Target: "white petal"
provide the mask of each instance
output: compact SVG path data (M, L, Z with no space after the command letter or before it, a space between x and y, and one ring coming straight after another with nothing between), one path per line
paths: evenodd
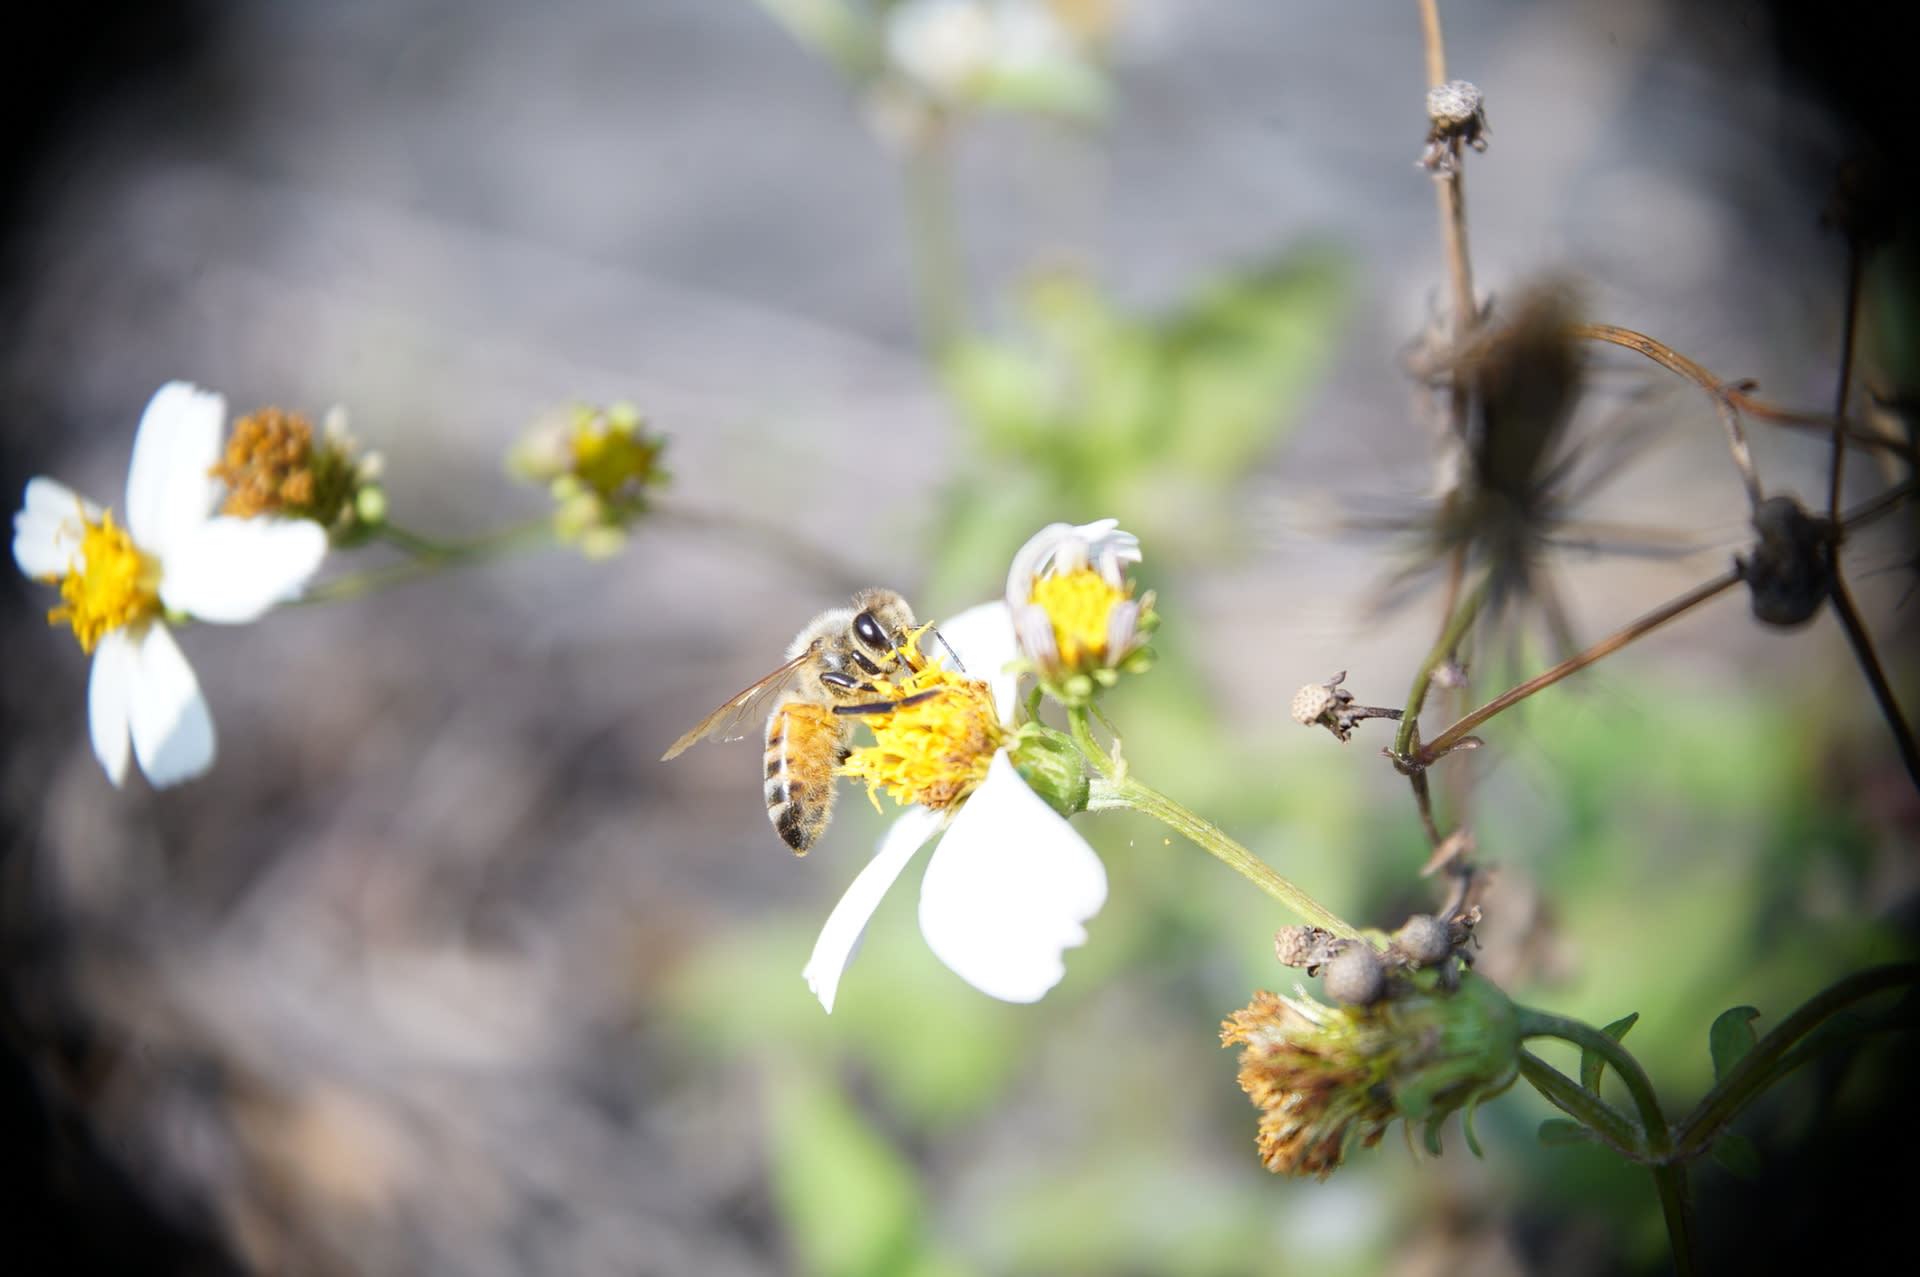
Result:
M220 484L208 474L219 458L226 403L219 394L203 391L185 382L175 381L161 387L146 406L135 438L127 487L127 527L140 548L165 560L178 540L206 519L220 496Z
M1005 673L1005 667L1020 655L1011 615L1004 602L991 602L968 609L940 625L938 629L970 677L988 680L995 703L1003 719L1011 716L1017 676Z
M13 550L16 563L24 574L37 580L66 576L79 558L86 519L99 520L102 510L53 479L38 476L27 483L22 508L15 514Z
M1017 606L1029 601L1034 582L1061 546L1075 535L1076 529L1067 523L1052 523L1037 531L1016 553L1012 561L1007 580L1005 598L1010 605Z
M937 957L976 989L1007 1002L1034 1002L1064 977L1063 951L1086 942L1084 923L1098 912L1107 894L1106 872L1096 853L1070 824L1028 788L1003 750L993 758L986 781L967 801L933 855L923 882L919 913L923 935Z
M124 631L116 630L103 635L95 650L90 673L88 704L89 729L92 746L110 781L118 788L124 783L130 753L129 710L135 674L135 648Z
M144 773L155 788L163 788L202 775L212 764L215 751L214 730L210 712L193 672L166 626L153 622L140 638L133 640L132 681L128 706L128 719L135 754Z
M1117 589L1124 577L1124 565L1143 560L1136 535L1118 529L1118 519L1106 518L1083 525L1053 523L1040 530L1016 552L1009 571L1005 596L1009 604L1016 607L1029 601L1034 581L1041 576L1093 567Z
M325 555L328 541L324 530L311 521L264 518L244 519L219 516L189 531L164 562L160 593L165 606L214 623L239 623L255 620L276 603L296 598Z
M897 819L883 838L876 855L858 875L832 911L801 974L829 1014L833 1009L838 982L856 953L868 922L880 901L912 857L941 827L945 818L925 808L913 806Z

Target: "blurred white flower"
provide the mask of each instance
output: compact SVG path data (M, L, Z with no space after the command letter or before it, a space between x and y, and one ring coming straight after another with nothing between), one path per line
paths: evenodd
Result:
M933 101L951 105L1016 102L1082 110L1096 106L1101 94L1100 77L1088 58L1095 28L1103 29L1106 22L1092 23L1083 31L1043 0L905 0L888 10L884 36L887 60L902 77Z
M1020 777L1006 750L1016 679L1002 672L1016 654L1009 611L999 602L974 607L939 628L942 636L966 668L992 676L990 685L932 665L901 691L941 690L911 707L873 718L877 755L885 755L898 774L914 774L924 798L897 820L830 915L802 975L828 1012L833 1009L838 984L882 898L921 846L940 835L923 879L918 913L923 936L938 959L976 989L1007 1002L1035 1002L1064 977L1064 950L1086 943L1084 923L1099 911L1108 891L1104 866L1088 843ZM913 790L874 767L861 771L858 750L849 767L900 796ZM954 769L968 775L964 791L952 796Z
M154 787L169 786L205 773L213 761L216 737L201 687L162 618L170 613L218 623L251 622L277 603L297 596L326 553L327 533L313 521L213 516L222 487L209 473L220 458L225 406L222 396L172 381L156 392L145 409L134 441L123 528L110 513L48 477L33 478L14 520L13 554L23 574L60 587L62 603L49 614L50 622L70 624L83 649L94 655L89 684L89 727L94 752L116 787L124 782L130 752Z

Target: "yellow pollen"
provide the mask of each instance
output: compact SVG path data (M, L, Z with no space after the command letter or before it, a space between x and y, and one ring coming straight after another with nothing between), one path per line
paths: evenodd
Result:
M311 424L304 416L269 406L237 420L221 461L210 469L209 475L225 482L232 491L222 506L222 513L243 518L286 512L303 514L316 508L323 487L321 458L316 455Z
M860 716L873 730L875 744L853 751L840 771L867 783L870 798L881 788L902 805L916 803L935 810L947 809L967 796L983 782L993 755L1006 741L987 683L930 664L897 681L878 680L875 703L886 702L884 707Z
M160 612L158 588L160 573L159 563L139 550L125 530L115 525L110 512L104 512L98 525L82 516L86 529L82 539L79 565L58 580L62 603L47 614L50 625L69 624L85 652L91 653L105 633L144 622Z
M1035 583L1030 601L1044 610L1051 621L1057 650L1063 668L1081 670L1106 664L1112 654L1108 653L1108 624L1112 608L1130 598L1131 586L1125 591L1116 588L1092 568L1082 568L1040 579Z

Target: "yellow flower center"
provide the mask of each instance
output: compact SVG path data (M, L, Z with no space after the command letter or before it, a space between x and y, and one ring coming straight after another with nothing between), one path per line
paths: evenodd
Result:
M901 805L916 803L935 810L945 810L966 797L983 782L993 755L1008 739L1000 723L988 684L936 666L925 666L899 681L878 680L873 712L858 715L873 731L875 743L852 752L840 772L864 780L877 807L876 790L883 789Z
M1055 642L1062 666L1068 669L1083 669L1108 663L1109 616L1116 605L1130 598L1131 586L1124 591L1111 585L1101 574L1089 567L1041 578L1035 583L1030 600L1046 612L1052 624Z
M619 406L605 414L590 413L577 420L570 441L573 457L572 474L603 498L629 497L661 479L656 467L661 449L661 440L642 434L642 422L636 413L622 413Z
M158 589L161 568L156 560L140 551L126 531L115 525L110 512L104 512L98 525L82 516L86 529L82 540L79 565L59 580L62 603L47 614L50 625L69 624L85 652L91 653L103 635L111 631L144 622L160 612Z

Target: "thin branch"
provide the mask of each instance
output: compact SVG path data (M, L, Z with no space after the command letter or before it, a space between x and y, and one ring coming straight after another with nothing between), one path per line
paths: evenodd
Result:
M1736 567L1634 621L1580 653L1472 711L1418 750L1409 764L1418 768L1430 765L1458 745L1478 726L1519 702L1594 663L1645 634L1739 583L1744 577Z
M1832 432L1835 424L1834 416L1780 408L1749 393L1750 382L1727 382L1713 375L1709 370L1648 335L1616 325L1580 322L1570 329L1577 338L1598 341L1633 350L1692 382L1714 399L1717 406L1776 426ZM1902 440L1890 438L1841 419L1846 443L1856 448L1891 453L1912 462L1920 459L1914 448Z
M1876 654L1871 637L1862 620L1840 573L1835 570L1830 595L1835 612L1854 650L1855 657L1892 732L1906 768L1916 787L1920 789L1920 756L1911 727L1906 720Z
M1707 369L1652 338L1632 330L1609 324L1579 323L1571 327L1576 337L1612 343L1634 350L1698 385L1712 400L1726 430L1730 451L1748 494L1750 505L1757 507L1765 497L1754 465L1739 411L1729 386L1712 375Z
M1830 474L1829 520L1838 525L1841 513L1845 452L1845 415L1852 376L1859 296L1862 275L1860 253L1850 239L1847 257L1847 279L1841 350L1832 423L1832 458Z

